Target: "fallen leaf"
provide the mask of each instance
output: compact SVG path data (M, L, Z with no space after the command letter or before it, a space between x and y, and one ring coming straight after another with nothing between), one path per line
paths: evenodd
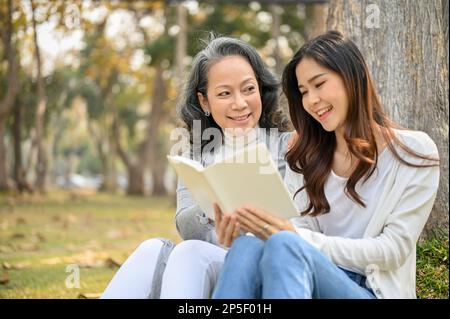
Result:
M6 285L9 281L9 276L7 272L4 272L0 278L0 285Z
M33 242L35 243L40 242L44 242L46 241L46 237L44 236L40 233L37 233L33 234Z
M25 238L25 234L21 233L15 233L11 235L11 238L14 239L20 239Z
M7 270L12 268L12 265L11 264L7 262L3 262L2 266L3 268L3 269Z
M107 238L110 239L117 239L122 237L123 235L121 231L119 230L109 230L106 235Z
M40 248L37 244L33 243L23 243L18 245L19 250L28 251L36 251L40 250Z
M20 262L18 263L10 265L13 267L10 269L14 269L18 270L22 269L31 268L31 264L28 262Z
M78 219L75 215L71 214L69 214L66 216L66 220L70 223L72 224L77 223Z
M120 262L119 262L113 258L111 257L110 257L106 259L104 263L106 267L111 268L117 267L118 269L121 265Z
M100 298L101 294L102 293L80 293L78 296L79 299L96 299Z
M16 224L18 225L22 225L26 224L26 220L22 217L18 217L16 220Z
M63 260L59 257L52 257L54 258L49 258L41 260L41 263L47 265L54 265L63 263Z

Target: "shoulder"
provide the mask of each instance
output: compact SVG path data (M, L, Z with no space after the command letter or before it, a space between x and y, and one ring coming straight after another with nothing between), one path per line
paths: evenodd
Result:
M297 135L296 131L291 131L287 132L284 132L280 133L279 140L279 144L283 146L281 148L285 150L285 151L289 150L295 141L295 139L297 136Z
M414 151L423 155L429 156L434 155L438 155L438 151L437 147L435 143L428 134L422 131L410 130L406 130L394 129L394 132L399 139L409 148Z
M294 132L276 132L278 133L274 134L271 132L269 132L266 141L267 146L271 149L275 146L277 146L277 150L282 154L286 153L287 150L290 146L290 140L293 133ZM273 144L276 143L276 145Z

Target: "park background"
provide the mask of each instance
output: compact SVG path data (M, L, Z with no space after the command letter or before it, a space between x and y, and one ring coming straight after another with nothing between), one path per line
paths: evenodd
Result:
M195 54L210 31L241 38L255 46L269 67L279 76L285 64L306 40L329 29L337 29L350 36L358 45L366 57L383 103L389 115L404 127L426 131L437 144L441 158L441 179L438 197L418 246L418 298L448 298L448 5L448 0L416 0L244 1L105 1L83 0L0 0L0 298L97 298L127 256L145 239L164 236L177 243L181 240L174 225L176 177L168 166L166 155L175 141L169 140L171 130L180 126L176 111L177 95Z

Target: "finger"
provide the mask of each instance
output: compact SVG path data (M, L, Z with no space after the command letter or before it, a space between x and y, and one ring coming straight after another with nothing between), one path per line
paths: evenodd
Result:
M247 209L243 208L239 208L237 211L237 214L239 218L239 222L241 219L246 221L246 225L250 225L253 229L259 229L268 223L257 215L251 214Z
M219 206L215 203L214 204L215 219L216 223L219 223L220 224L222 217L222 212Z
M215 229L216 227L217 238L220 244L221 243L222 245L223 241L223 236L224 234L223 227L225 223L227 218L225 214L221 217L221 218L219 222L216 222Z
M263 225L267 224L271 225L276 228L280 229L284 229L284 226L288 220L284 219L274 216L268 212L263 209L255 207L250 205L247 205L243 207L244 211L248 212L248 218L256 217L251 220L255 221L260 221L264 224Z
M225 246L229 247L231 245L235 228L236 221L236 217L234 214L230 216L228 225L226 225L225 233L224 238Z
M233 240L238 237L239 237L240 233L240 226L239 222L236 221L236 222L233 235Z
M262 227L254 223L250 220L244 217L240 216L238 216L238 221L242 228L246 229L247 232L250 232L259 238L265 240L267 235L262 232Z
M214 206L215 218L215 229L217 237L217 239L221 244L221 238L222 236L221 231L222 217L222 213L219 206L215 203L214 202L213 208Z

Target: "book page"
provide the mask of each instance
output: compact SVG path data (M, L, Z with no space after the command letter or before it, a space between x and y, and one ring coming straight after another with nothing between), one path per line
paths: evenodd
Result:
M196 161L179 156L167 156L169 162L176 172L178 176L191 193L194 199L199 206L207 215L210 219L214 220L214 212L213 203L218 202L215 194L204 175L204 169L202 165Z
M228 212L232 212L237 208L246 204L251 204L261 208L281 218L289 218L297 216L297 211L289 192L278 171L265 144L259 144L258 146L248 149L243 153L236 155L232 158L216 163L209 167L205 168L205 175L220 201L221 209ZM251 152L257 151L256 155Z

